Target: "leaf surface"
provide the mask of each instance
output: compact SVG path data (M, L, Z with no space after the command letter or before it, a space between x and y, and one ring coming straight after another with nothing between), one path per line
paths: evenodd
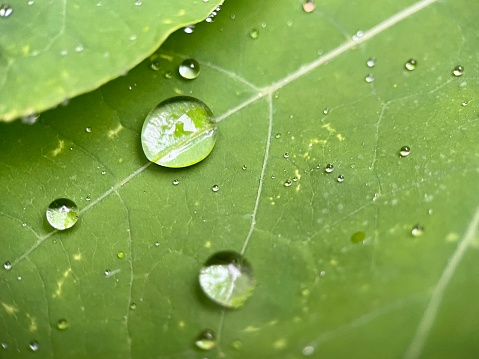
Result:
M237 2L226 3L214 23L198 25L193 34L174 33L157 53L161 68L154 72L145 61L125 76L44 115L31 127L18 122L0 125L1 196L2 261L10 261L14 267L1 273L0 341L8 345L1 357L24 358L31 340L40 343L36 357L115 358L255 358L344 357L367 358L473 358L478 351L478 247L479 199L474 188L479 179L478 164L477 58L478 4L468 1L426 1L320 2L312 13L304 13L301 1ZM176 170L162 168L148 162L141 150L140 133L144 118L153 107L171 96L194 96L207 104L218 118L218 141L209 157L193 167ZM257 287L246 305L238 310L224 310L207 300L197 286L200 267L215 252L225 250L242 251L255 271ZM54 198L74 199L82 211L78 222L70 231L52 232L45 220L45 209ZM204 353L193 347L197 334L209 327L219 335L216 349ZM192 82L180 79L176 68L187 57L200 61L201 75ZM403 65L412 57L418 62L415 71L407 71ZM465 73L457 78L451 73L456 65L463 65ZM355 244L351 238L358 232L365 232L365 240ZM410 156L399 157L401 146L410 146ZM418 223L425 229L419 237L411 234ZM55 327L62 318L70 324L64 331ZM375 56L376 65L370 69L365 62ZM335 166L331 174L323 171L329 162ZM170 71L176 74L170 79L164 77ZM364 81L372 73L374 81Z

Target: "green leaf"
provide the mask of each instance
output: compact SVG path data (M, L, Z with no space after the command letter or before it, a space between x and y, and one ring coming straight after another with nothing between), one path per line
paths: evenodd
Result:
M46 110L77 95L90 91L126 72L150 54L176 29L205 19L222 1L218 0L204 1L131 0L125 1L76 0L70 1L64 0L51 2L27 0L20 2L12 2L10 6L12 11L8 17L0 17L0 90L2 94L0 105L0 120L9 121L19 117Z
M176 32L158 52L160 70L154 72L145 61L125 76L42 116L33 127L17 122L0 126L2 262L11 261L12 269L1 271L0 341L8 344L1 357L25 358L30 340L39 341L36 358L297 358L306 355L328 358L473 358L479 350L477 338L479 310L478 257L479 199L474 188L479 179L478 162L478 21L479 3L465 0L427 1L317 2L314 12L304 13L301 1L261 1L227 1L214 23L199 24L192 35ZM190 168L174 170L151 165L142 152L140 133L145 116L161 101L180 94L203 100L218 118L218 142L208 158ZM202 265L216 252L227 250L243 253L255 272L257 286L245 306L236 310L224 310L204 297L197 281ZM52 232L45 219L45 210L55 198L71 198L80 208L80 218L74 227L62 232ZM187 57L199 61L202 73L192 82L171 75ZM216 330L218 343L212 352L199 351L193 342L204 329ZM407 60L416 59L415 71L405 70ZM465 68L460 78L451 73L458 64ZM411 147L408 157L398 155L404 145ZM68 329L58 330L57 324L66 318ZM375 56L376 65L370 69L365 62ZM335 166L332 173L324 172L328 162Z

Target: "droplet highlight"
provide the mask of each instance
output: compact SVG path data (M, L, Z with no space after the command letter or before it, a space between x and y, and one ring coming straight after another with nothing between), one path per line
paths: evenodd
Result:
M341 183L344 182L345 177L343 175L339 175L337 179L337 182Z
M213 349L216 345L217 341L217 337L214 331L213 331L209 329L204 329L198 336L195 341L195 345L200 349L208 351L209 350Z
M201 101L190 97L175 97L159 104L146 117L141 134L141 140L144 153L149 160L161 166L173 168L178 168L190 166L204 160L210 153L215 145L217 134L217 127L211 110Z
M61 198L53 201L49 206L46 211L46 216L47 220L52 227L59 230L64 230L72 227L78 221L79 215L79 211L77 206L74 202L69 199L65 198Z
M179 73L182 78L190 80L197 78L200 72L200 66L198 62L196 60L192 59L185 59L179 67Z
M125 257L125 253L123 251L119 251L117 254L117 258L120 259L126 258Z
M239 308L244 305L253 292L256 284L256 282L252 268L248 261L240 254L232 251L223 251L215 254L207 260L205 264L200 271L199 280L200 287L208 298L220 305L229 308Z
M368 74L365 78L365 82L368 83L372 83L374 80L374 76L372 74Z

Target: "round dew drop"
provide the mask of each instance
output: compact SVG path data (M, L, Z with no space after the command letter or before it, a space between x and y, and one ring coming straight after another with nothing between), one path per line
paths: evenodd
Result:
M184 78L189 80L197 78L200 72L200 66L198 62L196 60L192 59L185 59L179 67L179 72L180 76Z
M463 75L464 73L464 67L460 65L456 66L453 70L453 72L452 72L455 77L459 77Z
M117 254L117 258L119 259L123 259L125 257L125 253L123 251L119 251Z
M333 164L327 164L325 168L325 172L328 173L330 173L334 171L334 167Z
M411 71L415 70L417 65L417 61L415 59L411 58L406 62L404 66L406 70Z
M374 76L372 74L368 74L365 78L365 81L368 83L370 83L374 81Z
M60 319L57 323L57 329L59 330L63 330L67 329L69 325L67 320L65 319Z
M215 332L209 329L204 329L198 336L195 341L195 345L200 349L205 350L210 350L214 348L216 346L217 342L217 338Z
M212 188L213 193L214 192L218 192L220 188L219 187L218 185L213 185Z
M410 152L411 151L409 146L404 146L400 149L399 153L401 157L405 157L409 156Z
M231 251L222 251L215 254L208 259L200 271L199 278L199 282L200 286L207 297L221 306L229 308L239 308L243 306L247 300L253 293L256 283L252 267L246 259L238 253Z
M414 237L418 237L418 236L422 235L423 231L424 231L424 227L420 224L419 223L415 225L414 225L411 231L411 233Z
M344 178L345 179L343 175L339 175L337 179L338 182L340 183L344 182Z
M12 265L10 261L6 261L3 266L5 270L10 270L12 267Z
M375 66L376 60L374 57L372 57L368 59L366 63L367 67L371 68Z
M257 29L252 29L249 34L250 38L254 39L258 39L259 37L259 30Z
M175 97L161 103L148 114L143 125L141 136L141 140L144 153L149 160L161 166L173 168L180 168L190 166L203 160L209 155L215 145L217 134L217 127L211 110L201 101L190 97Z
M64 198L60 198L53 201L49 206L46 211L46 216L47 220L53 228L60 230L64 230L72 227L78 221L79 215L79 211L77 205L72 201L68 199Z

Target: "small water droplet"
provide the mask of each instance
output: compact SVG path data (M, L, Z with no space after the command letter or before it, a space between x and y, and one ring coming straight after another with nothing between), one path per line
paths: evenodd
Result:
M218 304L230 308L238 308L244 305L248 298L252 295L256 282L251 265L242 255L232 251L224 251L216 253L208 259L202 268L199 275L199 283L205 295Z
M402 146L399 152L399 153L401 157L405 157L409 156L409 155L411 151L409 146Z
M287 179L284 183L285 188L286 187L290 187L292 184L292 183L291 179Z
M122 259L125 257L125 253L123 251L119 251L117 254L117 258Z
M249 34L250 38L254 39L258 39L259 37L259 30L255 28L253 29L249 32Z
M200 72L200 66L198 62L196 60L192 59L185 59L179 67L179 75L185 79L191 80L197 78Z
M365 232L361 231L359 231L355 233L351 236L351 241L354 243L360 243L364 241L366 237L366 236Z
M372 74L368 74L365 78L365 81L368 83L372 83L374 80L374 76Z
M12 265L10 261L6 261L3 266L5 270L10 270L12 267Z
M173 77L173 73L171 71L167 71L166 73L165 71L164 77L167 79L171 79Z
M29 343L28 347L31 351L35 352L39 350L39 343L36 341L34 340Z
M323 111L323 114L326 115L329 113L330 109L329 108L325 108Z
M142 1L138 0L137 1L136 0L134 4L137 6L141 6L142 5Z
M92 129L91 127L86 127L85 130L85 132L90 133L91 133Z
M68 328L69 324L67 320L65 319L60 319L57 323L57 329L60 330L64 330Z
M343 175L339 175L337 179L338 182L340 183L344 182L344 178L345 179Z
M353 40L356 41L360 39L363 35L364 34L362 30L358 30L353 36Z
M107 277L109 277L111 274L111 270L107 269L104 271L104 275Z
M101 173L102 175L106 175L107 172L104 170L102 170Z
M60 51L60 55L63 56L69 55L68 54L68 50L64 49Z
M419 223L415 225L414 225L411 231L411 233L414 237L418 237L418 236L422 235L423 231L424 231L424 227L420 224Z
M155 71L156 71L160 70L161 66L160 61L156 59L155 60L151 60L150 63L150 68Z
M34 0L29 0L27 4L29 5L33 5L34 4Z
M135 310L137 308L137 304L133 302L132 302L129 307L131 311L132 310Z
M276 139L282 138L280 137L282 136L281 133L277 133L275 136Z
M330 173L334 171L334 165L330 163L326 165L325 170L326 173Z
M372 68L375 66L376 62L376 58L372 57L370 58L366 61L366 63L367 67Z
M453 70L453 72L452 72L455 77L459 77L463 75L464 73L464 67L460 65L456 66Z
M413 57L406 62L404 66L406 70L411 71L415 70L417 65L417 62Z
M137 38L138 37L134 34L129 37L129 38L131 41L135 41Z
M306 288L305 288L301 290L301 296L306 297L310 295L310 289Z
M178 179L176 179L172 181L172 184L176 186L177 185L180 183Z
M216 346L217 340L215 332L209 329L204 329L198 336L195 341L195 345L200 349L205 350L210 350L214 348Z
M155 242L155 246L158 247L160 246L160 243L159 242Z
M461 104L461 106L465 107L466 105L467 107L468 103L467 101L463 101Z
M2 342L1 344L2 348L6 350L7 348L8 350L8 344L6 342Z
M303 4L303 10L307 13L308 13L312 12L315 8L316 6L313 0L306 0Z
M246 170L247 168L246 164L245 166L244 164L242 167L242 170Z
M316 169L320 169L321 167L320 163L319 165L318 163L316 166Z
M0 6L0 17L5 18L9 17L12 13L13 12L13 8L7 3L2 3Z
M76 52L80 52L84 51L84 46L81 44L80 44L76 46L75 49Z
M143 125L141 136L141 140L144 153L149 160L161 166L173 168L186 167L198 163L207 157L215 145L217 134L217 127L212 112L203 102L191 97L175 97L161 103L148 114Z
M190 34L194 32L195 25L188 25L190 26L186 26L184 29L184 31L186 34Z
M302 354L305 356L310 356L314 354L315 350L313 346L305 346L302 351Z
M32 113L32 114L24 116L21 119L21 121L23 124L32 125L36 123L40 115L41 114L36 113Z
M22 280L22 276L17 276L17 280L21 281Z
M213 192L218 192L220 188L219 187L218 185L213 185L211 189L212 189Z
M90 196L86 196L85 200L88 201L92 200L91 199L91 197Z
M50 203L50 204L46 211L46 216L47 220L53 228L60 230L64 230L70 228L78 221L79 215L79 211L77 206L74 202L69 199L63 198L59 198Z
M289 157L289 153L287 152L285 153L284 153L283 157L286 159L290 158Z

